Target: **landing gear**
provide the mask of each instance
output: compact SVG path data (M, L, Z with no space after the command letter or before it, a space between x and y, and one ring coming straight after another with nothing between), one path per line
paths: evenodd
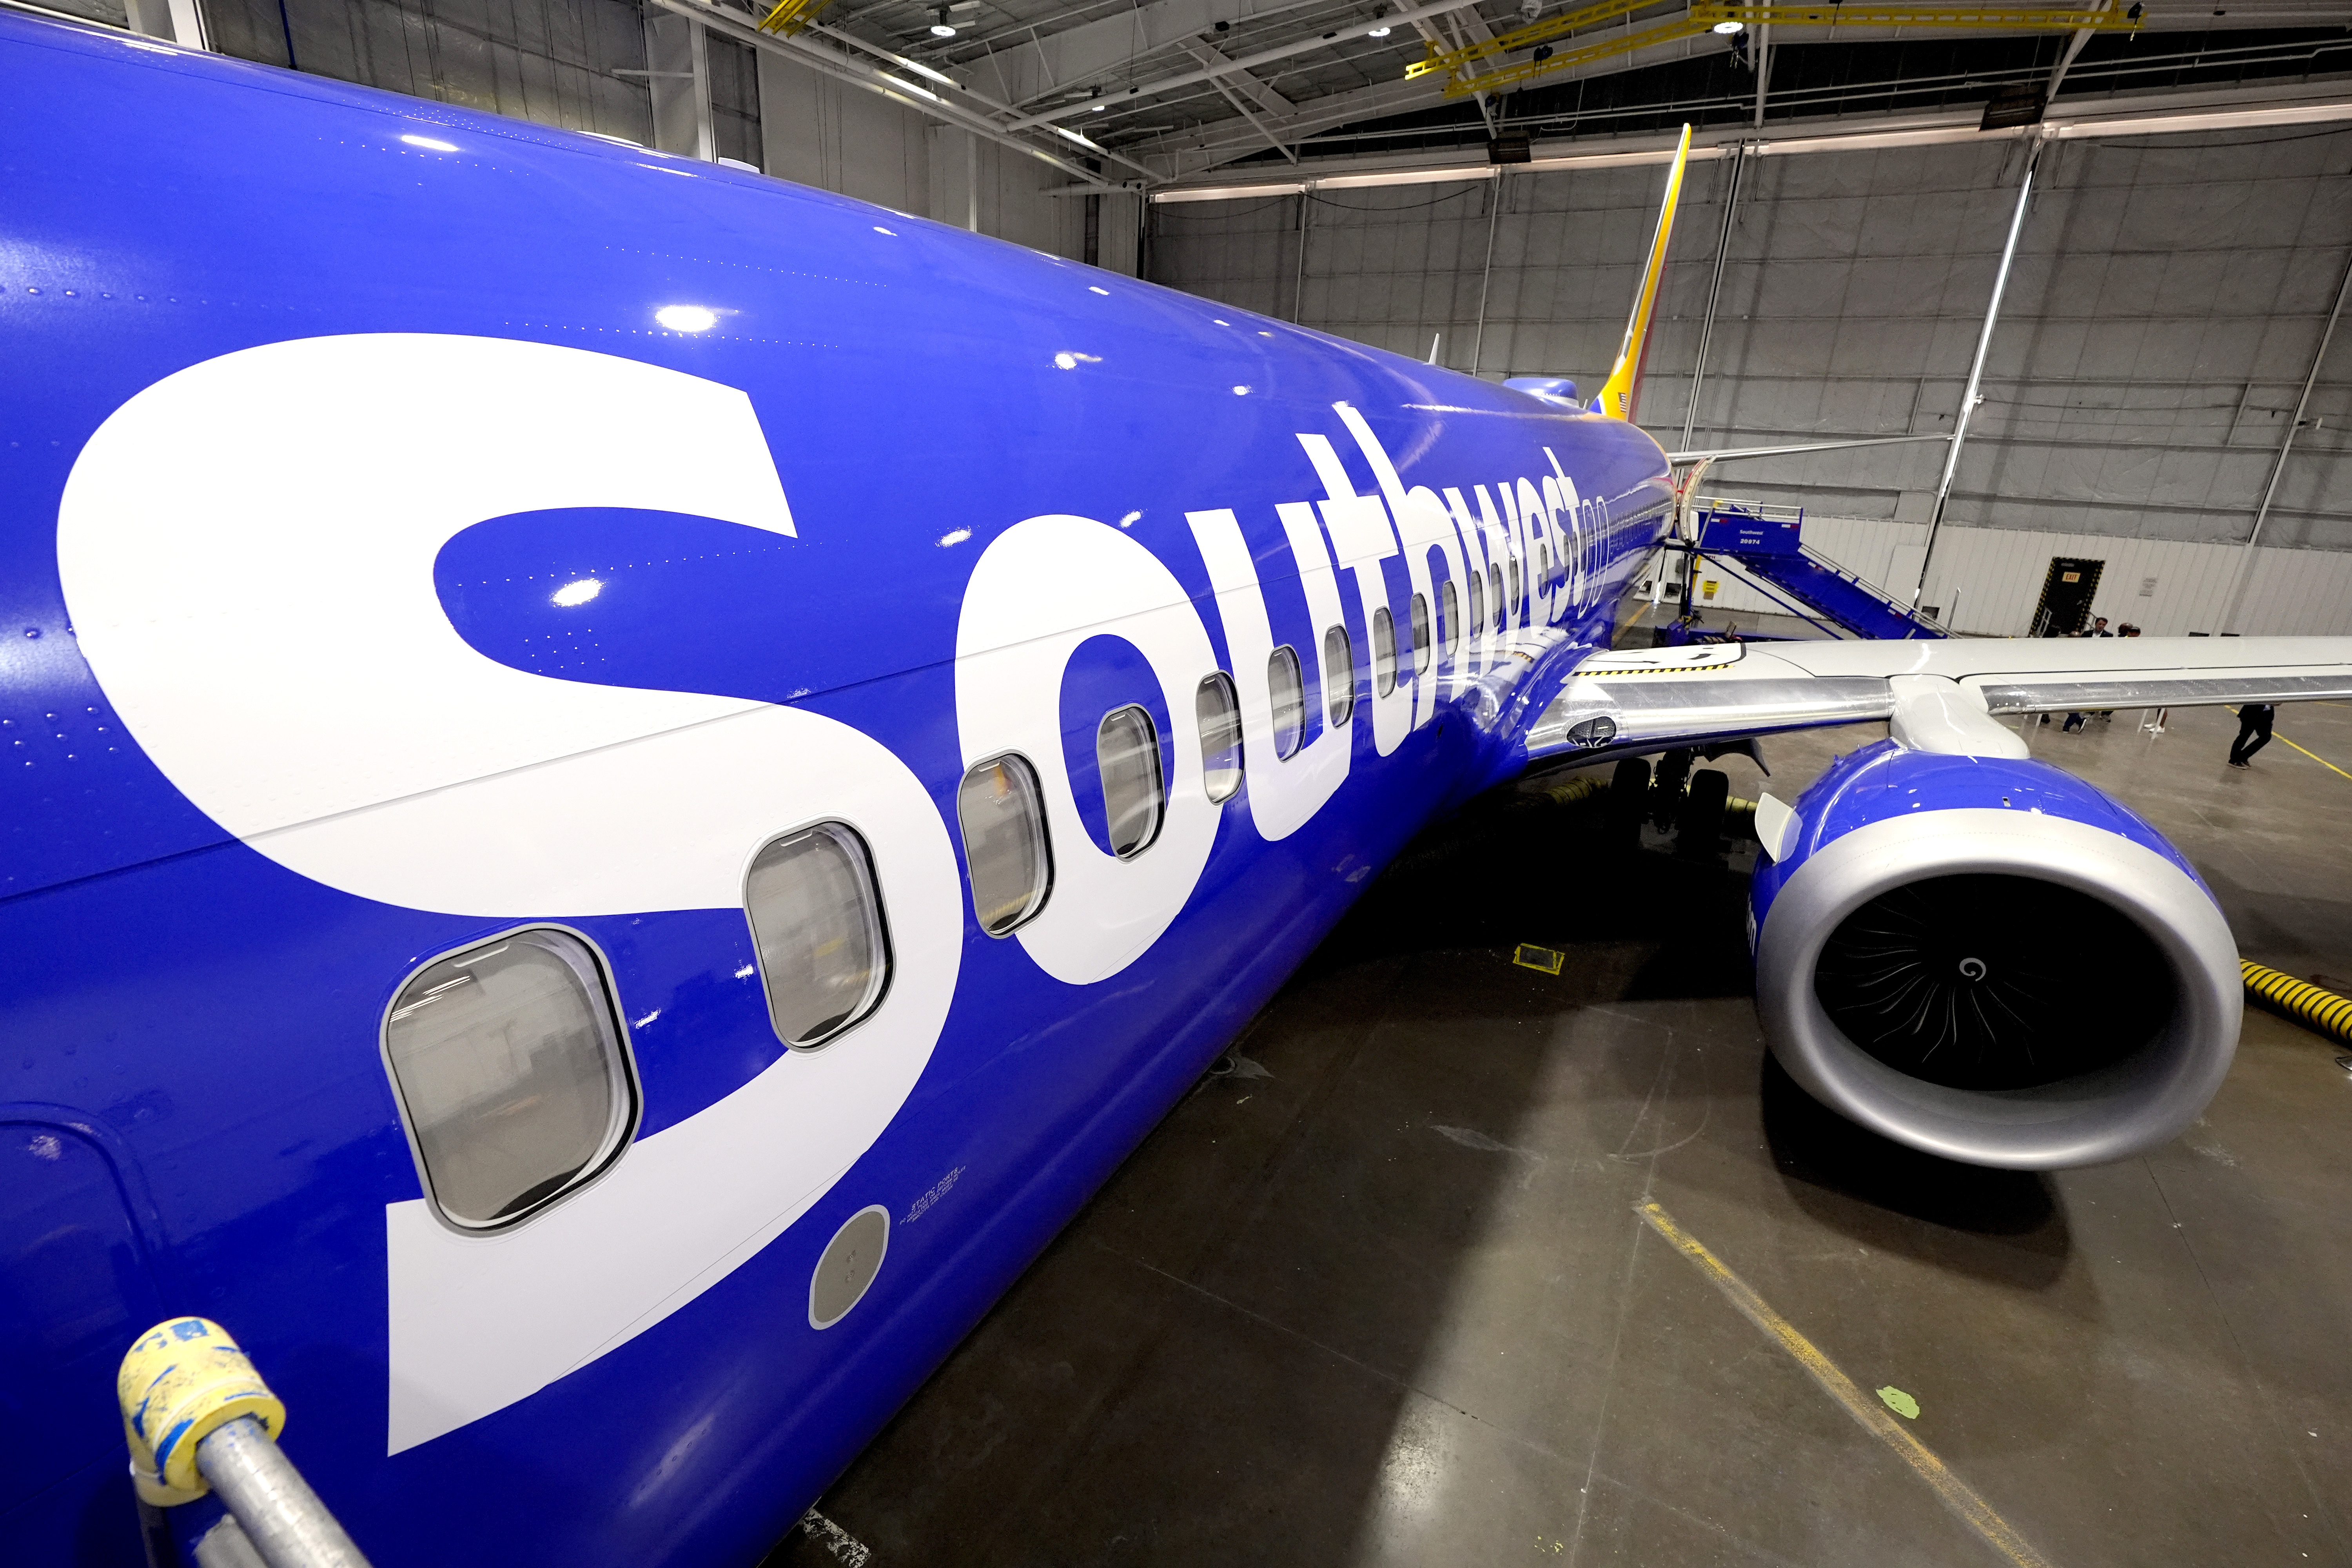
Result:
M1678 749L1665 752L1657 762L1651 798L1650 821L1660 832L1668 829L1675 822L1695 756L1691 749Z
M1652 785L1652 764L1644 758L1633 757L1618 762L1608 794L1606 835L1612 843L1629 850L1639 847L1641 825L1647 811Z
M1709 859L1720 854L1729 792L1728 775L1719 770L1705 769L1692 776L1676 815L1676 856L1688 859Z

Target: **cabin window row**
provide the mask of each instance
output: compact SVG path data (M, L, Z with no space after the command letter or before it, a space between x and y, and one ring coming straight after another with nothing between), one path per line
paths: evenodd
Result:
M609 967L593 944L578 932L544 925L510 931L426 963L397 990L382 1030L384 1060L427 1194L437 1215L459 1231L486 1232L509 1227L594 1179L625 1151L640 1117L641 1095ZM867 845L853 826L828 820L777 837L757 851L745 873L744 907L769 1018L780 1041L793 1050L819 1049L873 1013L886 994L891 968L887 925Z
M435 1210L459 1230L491 1231L512 1226L593 1179L626 1148L642 1105L625 1025L603 956L576 931L531 926L427 962L399 988L383 1023L384 1060ZM867 844L849 824L827 820L777 837L755 854L746 873L744 904L770 1021L779 1039L794 1050L818 1049L869 1016L886 995L891 969L888 927ZM1052 892L1053 854L1037 774L1026 757L1008 752L972 765L956 796L976 918L990 936L1005 937L1041 912ZM1096 762L1109 847L1123 860L1148 853L1164 823L1167 793L1157 727L1148 709L1128 704L1105 714L1097 728ZM1239 791L1244 772L1241 716L1234 681L1220 670L1199 682L1193 704L1206 797L1221 803ZM1294 756L1305 738L1307 697L1300 657L1287 644L1272 651L1266 671L1276 756ZM1330 626L1321 647L1327 724L1335 730L1350 722L1354 700L1353 645L1344 626ZM1504 564L1467 578L1470 619L1482 625L1491 596L1497 631L1507 624ZM1374 678L1383 697L1394 690L1398 659L1392 620L1384 606L1372 616ZM1426 672L1433 654L1428 600L1416 592L1408 605L1414 672ZM1446 653L1457 644L1457 590L1449 580L1441 590ZM1518 563L1509 561L1509 595L1517 595Z
M959 785L957 803L976 921L991 937L1007 936L1044 910L1053 886L1053 853L1041 790L1034 763L1016 752L975 763ZM1167 792L1157 726L1149 709L1129 703L1103 715L1096 731L1096 769L1109 848L1120 859L1134 859L1150 849L1164 821ZM1230 676L1217 670L1199 682L1194 694L1194 718L1202 763L1202 788L1209 801L1221 804L1239 790L1244 775L1242 729L1237 694ZM1276 700L1278 752L1283 700L1277 684Z

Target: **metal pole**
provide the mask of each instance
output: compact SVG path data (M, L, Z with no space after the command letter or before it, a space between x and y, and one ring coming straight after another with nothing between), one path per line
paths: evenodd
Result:
M2027 212L2042 147L2038 140L2026 167L1967 384L1948 446L1946 464L1937 488L1916 583L1910 601L1916 612L1921 601L1928 568L1970 418L1979 399L1978 391L2023 221Z
M980 183L979 138L967 132L965 136L966 216L965 226L968 232L979 234L981 209Z
M2253 553L2315 382L2321 369L2348 290L2352 290L2352 255L2348 258L2320 339L2261 497L2249 537L2242 546L2224 614L2217 631L2233 630L2243 592L2250 577Z
M1297 250L1294 280L1294 324L1303 324L1303 284L1308 229L1308 213L1311 193L1303 187L1299 195L1300 205Z
M1747 151L1745 143L1735 143L1719 227L1714 266L1694 368L1681 446L1686 451L1692 445L1696 416L1727 258L1728 240Z
M227 1508L261 1561L270 1568L368 1568L367 1560L259 1423L251 1416L241 1416L224 1425L202 1440L195 1454L198 1469Z
M1472 362L1467 374L1477 375L1481 363L1490 291L1492 265L1499 212L1505 189L1505 174L1501 166L1497 166L1491 189L1488 231Z

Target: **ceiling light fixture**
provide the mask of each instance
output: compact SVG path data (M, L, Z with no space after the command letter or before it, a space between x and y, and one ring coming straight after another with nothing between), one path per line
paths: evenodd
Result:
M1369 29L1366 36L1374 38L1381 38L1390 37L1392 29L1389 26L1383 25Z
M951 38L957 36L959 30L950 20L950 6L943 4L936 8L936 20L929 26L929 33L936 38Z
M1738 34L1744 30L1744 24L1736 20L1727 20L1715 24L1712 30L1717 34L1727 36Z

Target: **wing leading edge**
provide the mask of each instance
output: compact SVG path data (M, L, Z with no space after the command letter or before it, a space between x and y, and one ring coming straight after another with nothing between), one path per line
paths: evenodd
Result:
M1892 721L1896 739L1916 750L1958 754L2023 756L2024 742L1999 718L2048 711L2352 699L2352 637L2165 638L2116 639L1957 639L1925 642L1871 641L1717 645L1594 654L1580 664L1527 732L1528 758L1627 755L1783 731L1881 720Z

